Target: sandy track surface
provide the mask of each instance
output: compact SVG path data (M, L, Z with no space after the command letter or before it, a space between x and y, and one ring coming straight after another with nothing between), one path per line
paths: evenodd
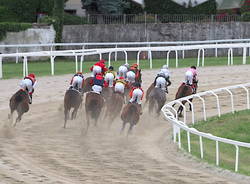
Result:
M107 183L129 183L133 184L142 183L167 183L171 184L188 183L220 184L239 183L249 183L249 178L215 168L191 159L176 148L171 139L172 134L170 124L161 117L153 117L148 115L146 108L139 123L135 128L132 135L127 139L125 135L120 135L121 122L119 118L113 123L109 130L108 123L104 121L99 122L97 127L91 126L87 135L82 134L85 124L83 109L80 109L77 119L73 121L68 121L68 129L63 129L63 97L71 76L69 75L62 75L64 76L44 77L38 78L39 82L34 97L34 103L31 107L29 112L24 115L22 120L15 128L11 127L8 121L8 102L10 97L17 89L18 79L4 80L0 81L0 85L5 88L1 89L0 102L0 142L0 183L9 184L23 183L27 184L42 183L50 184ZM199 68L199 91L202 91L236 84L249 82L250 74L250 66L220 67ZM168 101L172 100L177 89L183 78L185 69L173 69L171 77L173 84L169 89ZM152 81L157 70L143 71L143 86L145 90Z

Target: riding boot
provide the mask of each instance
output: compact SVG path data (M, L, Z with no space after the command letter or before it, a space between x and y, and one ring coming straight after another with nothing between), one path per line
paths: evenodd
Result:
M32 94L27 95L29 96L29 104L32 104Z

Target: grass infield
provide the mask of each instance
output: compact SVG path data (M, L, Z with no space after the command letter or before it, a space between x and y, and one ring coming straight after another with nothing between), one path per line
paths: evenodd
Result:
M51 74L51 70L50 61L49 60L45 61L28 61L28 69L29 73L33 72L38 76L45 76ZM22 62L17 63L13 62L3 62L3 79L16 78L22 78ZM75 73L75 64L74 59L61 59L59 58L55 60L55 75L59 75L66 74ZM212 66L227 65L227 57L217 57L219 58L211 57L207 57L205 60L205 66ZM192 65L196 65L197 61L197 58L188 58L184 59L179 59L179 67L188 67ZM164 64L166 64L166 59L153 59L153 68L160 68ZM88 73L90 67L97 61L84 61L83 66L83 73ZM149 69L149 60L140 60L140 69ZM124 59L119 61L112 61L111 64L116 70L120 65L124 63ZM237 65L242 64L242 57L234 57L234 64ZM170 68L175 68L175 59L170 59ZM130 60L128 61L130 64L136 62L136 60ZM247 59L247 63L249 63L250 56Z
M206 121L201 121L196 123L193 127L200 131L213 134L213 135L221 137L238 141L250 143L250 110L245 110L243 111L238 111L233 114L231 113L225 114L220 117L214 117L210 118ZM223 143L219 143L219 166L226 169L234 171L235 170L235 166L236 150L235 146ZM239 147L239 173L244 174L250 176L250 148ZM216 161L216 142L205 138L203 138L204 161L209 163L215 165ZM196 157L200 158L200 153L199 136L190 134L191 148L191 154ZM188 151L187 136L186 132L182 131L181 135L182 147Z

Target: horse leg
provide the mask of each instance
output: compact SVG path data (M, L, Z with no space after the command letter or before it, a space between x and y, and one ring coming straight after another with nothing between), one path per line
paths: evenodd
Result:
M122 130L121 128L120 133L121 135L123 131L124 131L126 123L127 122L123 121Z
M15 127L18 121L19 123L21 120L22 115L23 113L22 112L18 112L18 118L17 116L14 126Z
M183 107L181 105L178 109L177 114L178 112L178 117L182 117L182 115Z
M76 118L78 108L76 107L75 107L72 113L71 118L72 120Z
M192 107L190 103L189 106L189 110L192 111ZM190 101L191 103L193 99L190 99Z
M64 109L64 128L66 128L66 124L68 119L69 111L68 109Z
M136 123L132 122L131 121L129 129L127 133L127 138L129 134L131 134L133 127L135 124Z

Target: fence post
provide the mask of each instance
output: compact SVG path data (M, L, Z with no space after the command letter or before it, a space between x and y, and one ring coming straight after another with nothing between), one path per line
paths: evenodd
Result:
M54 75L54 62L55 56L51 56L51 75Z
M219 166L219 143L220 142L216 141L216 165Z
M2 56L0 56L0 79L4 78L3 77L2 63Z
M126 14L124 14L123 17L123 24L126 24Z
M154 19L155 17L155 23L157 23L157 15L156 13Z
M241 63L246 64L246 56L247 48L245 46L243 49L243 62Z
M238 165L239 157L239 146L235 145L236 149L236 154L235 167L235 172L238 172L238 167L239 163Z
M203 160L204 155L203 152L203 145L202 136L199 136L200 148L200 155Z
M17 55L16 57L16 63L18 63L18 61L19 57ZM16 51L16 53L19 53L19 50L17 46Z
M191 132L187 131L187 135L188 147L188 151L190 154L191 150L190 137L190 133Z

